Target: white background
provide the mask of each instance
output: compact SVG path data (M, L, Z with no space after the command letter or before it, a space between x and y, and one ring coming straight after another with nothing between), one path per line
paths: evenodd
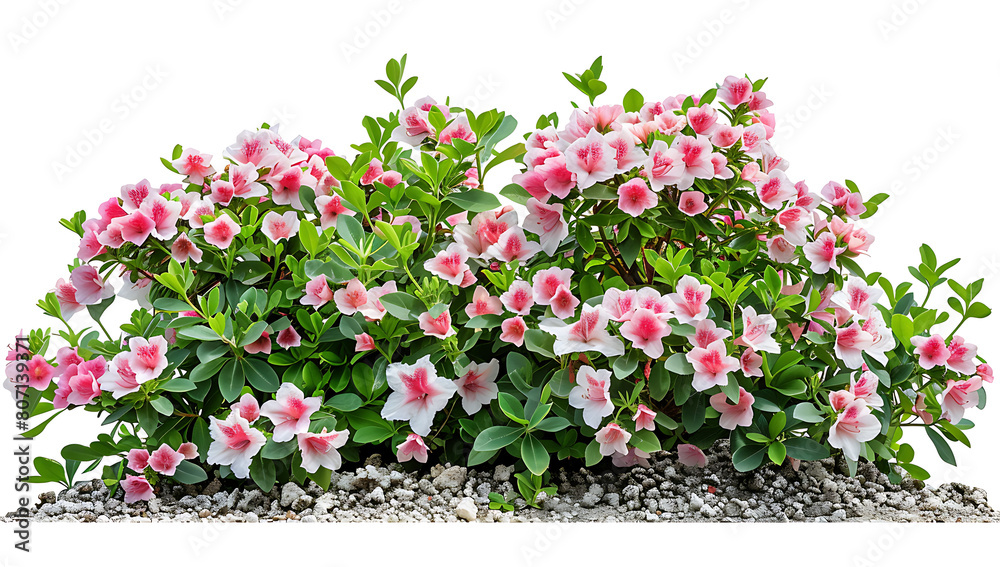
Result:
M922 242L932 244L941 259L964 258L953 274L964 281L986 277L981 300L1000 306L1000 254L996 246L997 186L990 170L997 133L991 117L1000 85L995 27L997 3L924 0L805 2L771 0L647 1L549 0L492 2L440 1L321 2L244 0L86 3L67 0L6 0L0 18L4 129L0 142L4 173L0 242L2 337L11 337L20 329L52 324L33 305L65 272L76 251L77 239L56 221L117 194L121 185L148 178L155 184L178 180L158 163L177 142L219 156L241 130L278 122L287 140L299 133L349 155L349 143L365 139L360 118L394 111L395 101L374 85L388 58L410 53L408 71L421 77L409 100L428 94L479 109L498 107L520 118L523 132L542 113L568 113L570 99L585 103L560 74L581 71L603 53L609 90L598 102L615 103L632 86L653 100L680 93L701 93L730 74L770 78L765 88L780 122L773 146L791 162L790 177L818 190L829 180L853 179L865 194L894 193L869 228L877 237L865 267L900 281ZM746 558L743 542L773 540L772 559L824 555L852 564L945 554L948 538L961 537L964 544L989 543L985 532L866 526L850 529L633 526L625 529L398 527L345 526L224 527L220 533L197 525L162 528L39 525L34 528L35 565L65 549L152 561L266 559L322 549L325 563L340 564L356 553L371 560L395 552L417 564L438 562L455 541L467 562L484 553L510 556L510 564L561 563L574 556L646 560L652 545L663 560L718 555L716 541ZM961 481L999 494L996 407L967 415L979 425L969 435L975 449L956 448L960 469L940 464L930 444L916 430L909 440L936 482ZM60 445L91 440L94 427L88 414L63 418L34 443L34 454L55 456ZM969 322L963 333L989 359L997 356L997 323ZM0 541L11 566L29 563L7 532ZM0 479L13 476L12 444L0 441ZM5 479L1 510L13 506L13 492ZM487 184L497 190L509 181L499 170ZM4 403L0 424L13 423L12 411ZM261 537L273 542L271 547L246 546Z

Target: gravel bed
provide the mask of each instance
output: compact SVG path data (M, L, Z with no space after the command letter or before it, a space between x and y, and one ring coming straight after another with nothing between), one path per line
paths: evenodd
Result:
M289 482L264 493L252 485L227 491L217 479L201 487L174 486L149 502L126 505L119 497L113 498L100 480L82 482L67 490L42 494L33 513L35 522L388 522L665 522L792 522L886 521L899 522L1000 522L1000 514L989 506L985 490L951 482L934 489L910 478L895 486L871 464L862 463L855 478L846 477L846 463L832 458L803 464L798 472L786 465L741 474L732 468L725 441L707 452L708 464L703 470L678 464L675 453L662 452L650 458L650 468L592 470L556 468L551 479L560 492L542 500L540 508L527 507L522 498L513 496L517 486L512 467L502 465L481 469L436 465L427 474L407 473L396 463L385 466L377 455L353 472L335 472L328 492L311 482L305 488ZM489 492L508 495L516 511L489 510Z

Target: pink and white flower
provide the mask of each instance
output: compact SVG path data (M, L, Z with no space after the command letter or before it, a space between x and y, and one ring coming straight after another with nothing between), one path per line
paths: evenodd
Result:
M367 290L358 278L354 278L347 283L346 288L339 289L333 293L333 299L339 311L344 315L349 316L353 315L368 304L369 299Z
M181 463L184 459L183 455L164 443L149 455L148 462L149 467L156 472L167 476L171 476L175 474L177 465Z
M644 308L639 308L631 315L630 319L621 325L619 331L624 338L632 342L633 347L641 349L645 355L653 359L657 359L663 355L664 349L662 340L671 333L671 327L652 311Z
M188 237L186 233L181 233L171 246L171 257L180 263L182 263L190 259L193 263L197 263L201 262L203 255L202 250Z
M830 232L823 232L818 236L814 242L807 243L803 247L803 252L807 260L811 262L811 268L814 273L819 274L824 274L837 267L837 257L845 251L847 247L836 247L837 239L835 235Z
M558 294L560 287L570 288L574 271L570 268L561 269L556 267L553 267L536 272L532 281L532 287L534 302L540 305L550 305L554 297Z
M305 295L300 299L300 303L304 305L312 306L318 310L322 306L334 299L334 294L330 289L325 275L320 274L315 277L305 284Z
M239 415L249 423L254 423L260 416L260 407L253 395L249 393L244 393L238 401L230 406L231 410Z
M364 352L377 349L376 348L373 337L367 333L355 334L356 345L355 346L355 352Z
M650 190L643 178L636 177L619 186L617 193L619 197L618 202L618 208L622 211L634 217L639 217L643 212L656 206L658 202L657 194Z
M602 306L608 314L610 319L617 322L623 322L628 320L632 315L637 307L636 296L637 294L635 290L621 290L617 288L610 288L605 293L602 300Z
M944 390L941 395L941 418L954 424L962 420L965 410L979 405L980 398L978 390L982 387L982 379L977 376L965 380L957 381L949 379Z
M232 218L225 214L222 214L215 220L205 224L203 228L205 241L221 249L227 249L231 244L240 231L240 227Z
M609 370L597 370L590 366L581 366L576 374L576 386L570 391L568 399L570 405L575 408L582 409L584 422L590 427L596 429L600 426L602 419L614 412L614 405L610 398L610 387L612 376Z
M249 477L249 469L252 459L266 443L266 439L263 433L250 427L249 422L241 416L239 412L233 411L224 421L211 416L209 430L213 441L208 449L207 464L229 465L236 478L244 479Z
M571 143L565 150L566 168L576 175L577 183L580 189L585 189L599 182L605 181L614 176L617 171L618 166L616 158L617 153L597 130L592 129L586 136Z
M584 304L580 318L577 322L570 324L555 318L548 318L541 321L540 329L556 336L552 351L558 355L595 351L609 357L624 355L624 345L620 339L611 336L607 329L609 317L601 306L596 307Z
M770 209L780 209L785 203L791 199L796 198L798 194L793 183L787 177L783 171L778 170L773 172L768 176L767 180L755 183L757 195L764 206Z
M472 302L465 309L466 313L470 318L482 315L500 315L503 311L503 306L500 299L490 295L485 287L480 285L475 288Z
M879 380L878 376L869 371L863 371L860 376L856 379L852 375L848 391L857 399L863 399L868 406L881 408L883 405L883 400L877 391Z
M449 400L458 389L455 382L438 376L428 354L413 364L391 363L386 370L387 383L392 390L381 412L383 419L409 421L410 426L417 435L424 436L429 434L436 413L444 408Z
M946 346L944 338L937 334L930 337L915 336L911 338L911 343L915 348L915 352L919 357L918 361L921 367L928 370L938 366L945 365L953 353Z
M276 340L277 344L281 347L287 349L300 346L301 344L301 337L292 325L289 326L279 331Z
M136 392L140 389L141 383L136 379L136 375L131 369L129 363L130 353L126 352L122 352L115 355L111 363L110 371L105 373L97 379L102 391L110 392L113 398L117 400L127 394Z
M523 345L524 338L527 328L525 321L521 316L505 319L501 324L501 331L500 340L513 344L519 347Z
M949 356L945 364L947 368L963 375L972 375L977 374L977 364L976 359L978 351L977 346L970 343L966 343L965 339L960 336L955 336L948 345Z
M633 417L636 431L643 430L656 431L655 421L656 413L643 404L638 404L636 412Z
M475 215L470 223L459 223L454 226L453 233L456 242L463 247L469 257L484 259L488 257L487 251L490 246L497 243L501 235L511 228L517 226L518 220L517 212L510 208L506 207L497 211L488 211Z
M210 176L215 173L215 169L211 165L212 155L200 152L191 148L185 148L179 158L172 162L173 167L181 174L186 176L189 183L197 185L202 185L205 178Z
M340 195L333 195L321 195L317 197L314 202L316 208L320 214L320 224L322 229L326 230L337 225L337 220L341 214L345 214L352 217L356 214L354 210L348 209L343 203Z
M863 362L863 352L870 348L874 342L871 335L863 330L856 322L845 328L841 328L837 329L837 336L834 349L837 357L844 362L845 366L852 369L860 368Z
M526 206L529 214L525 219L523 227L525 231L538 235L541 248L546 254L552 255L569 233L568 225L563 216L563 204L545 204L534 198L527 200Z
M154 494L151 486L145 477L126 474L125 479L120 482L125 494L124 501L127 504L132 504L136 502L150 500Z
M301 432L297 434L297 443L301 453L302 460L301 464L303 469L310 474L316 473L321 467L333 471L338 470L343 462L337 449L345 445L349 437L349 432L345 430L329 432L324 427L320 433Z
M843 289L836 291L830 299L831 303L851 312L852 316L862 319L868 319L874 309L874 305L883 294L882 290L876 286L868 286L866 281L860 277L848 276Z
M726 77L722 85L718 91L718 99L733 108L741 104L749 102L752 98L753 90L753 86L750 80L744 77L736 77L731 75Z
M807 233L806 228L811 220L811 214L804 208L796 206L787 209L777 214L774 220L784 229L783 238L790 244L794 246L802 246L807 244Z
M468 415L472 415L479 411L482 407L498 397L498 389L496 382L499 372L499 361L494 357L489 363L471 363L461 370L459 377L455 382L458 394L462 399L462 406Z
M441 251L434 257L425 261L424 268L429 272L454 285L460 284L464 277L464 273L470 269L467 263L469 257L465 247L457 243L451 243L445 250Z
M168 364L166 353L168 347L166 339L161 336L154 336L148 340L142 337L134 337L129 340L129 353L128 364L135 376L135 380L140 384L159 377Z
M270 334L265 330L256 340L244 346L244 349L247 354L256 354L258 353L271 354L271 343Z
M527 261L541 251L541 246L537 243L532 241L528 241L522 228L514 226L510 228L500 235L496 243L490 246L486 252L487 256L492 257L507 263L517 260Z
M142 472L147 467L150 455L147 449L131 449L127 454L127 467L136 472Z
M726 393L719 393L710 397L710 406L720 413L719 424L723 429L734 430L738 427L748 427L752 424L753 418L753 412L752 405L754 402L754 396L746 391L743 387L740 387L738 400L736 404L730 404Z
M705 195L701 191L688 191L681 192L678 198L678 209L685 214L689 216L695 216L703 213L708 210L708 205L705 201Z
M306 398L301 390L293 384L286 382L279 388L274 400L267 401L261 406L260 415L269 419L274 426L273 438L275 442L283 442L291 440L295 435L308 431L311 415L320 408L322 401L319 397L310 397Z
M861 443L869 441L875 438L881 430L881 425L877 417L872 414L870 409L864 400L857 399L849 403L839 415L829 432L828 441L831 446L842 450L846 458L853 461L857 461L860 455Z
M718 340L730 337L731 333L729 330L717 327L716 323L710 319L704 319L695 326L695 333L689 337L689 342L694 347L706 348L712 343Z
M83 305L90 305L99 303L115 294L113 286L102 279L96 268L88 264L84 264L74 269L71 274L70 281L76 290L75 294L75 298L77 302Z
M675 292L667 295L674 306L674 316L681 323L685 324L694 323L706 319L709 313L708 301L711 297L711 286L707 284L700 284L698 280L689 275L684 275L678 283Z
M782 351L772 335L777 327L776 319L770 314L758 314L752 306L742 308L743 333L739 342L757 352L771 352L777 354Z
M755 352L754 349L746 348L740 358L740 364L743 374L747 377L763 377L763 372L761 368L763 361L763 357Z
M595 438L599 444L599 451L601 455L608 456L616 454L628 454L627 442L631 439L632 434L622 429L617 423L609 423L597 432Z
M702 450L696 446L689 444L680 444L677 446L678 456L678 462L683 465L688 466L693 466L703 468L707 465L707 458Z
M452 319L448 308L447 307L436 317L432 316L429 311L423 313L418 316L418 321L420 329L425 332L426 335L444 339L456 334L455 330L451 325Z
M153 222L152 236L160 240L166 240L172 238L177 232L177 223L179 219L182 205L179 201L169 201L160 195L152 195L141 204L139 211Z
M693 365L695 372L692 385L696 391L703 391L717 385L722 387L729 382L729 373L740 369L739 360L734 357L728 356L725 342L721 339L712 343L705 348L696 347L686 354L686 358Z
M525 281L518 279L511 284L507 291L500 295L500 301L507 310L518 315L529 315L531 308L535 305L533 290L532 286Z
M291 211L280 214L274 211L269 211L265 216L262 222L262 231L272 242L276 243L282 239L289 240L297 234L299 225L298 213Z
M620 174L625 173L639 166L646 159L646 155L642 148L636 146L635 138L631 135L620 130L615 130L604 135L604 139L614 151L614 155L617 168L615 173Z
M661 191L664 186L677 185L680 190L691 186L682 187L682 182L685 178L685 166L681 152L677 149L668 147L666 142L662 140L656 140L650 148L648 157L644 165L644 173L653 191Z
M410 433L404 442L397 446L397 459L400 463L408 461L412 459L422 463L426 463L428 456L428 449L421 436L415 433Z

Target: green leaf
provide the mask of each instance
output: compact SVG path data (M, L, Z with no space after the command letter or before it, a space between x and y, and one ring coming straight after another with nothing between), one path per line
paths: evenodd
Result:
M36 457L33 462L35 470L41 479L40 482L62 482L66 481L65 471L62 464L54 460L43 457Z
M361 407L365 404L360 397L352 393L343 393L335 396L328 400L325 405L336 410L344 412L351 412Z
M738 472L747 472L758 468L763 462L763 460L768 451L767 446L747 444L739 448L732 456L734 467Z
M150 400L149 404L159 413L165 416L172 416L174 409L172 402L166 397L158 397Z
M654 431L644 430L639 430L634 433L629 441L631 445L638 449L651 454L660 451L662 448L659 439Z
M643 95L637 89L630 89L625 95L623 101L623 107L626 112L637 112L641 109L645 102Z
M179 337L192 340L203 341L215 341L222 340L218 333L205 326L199 325L182 328L176 333Z
M297 446L297 444L295 440L280 443L276 442L272 439L268 439L261 451L261 456L266 459L279 460L284 458L294 453Z
M206 471L192 461L185 460L177 465L173 479L182 484L195 484L206 481L208 477Z
M804 402L795 406L792 413L793 418L806 423L822 423L826 418L825 414L819 410L816 406L809 402Z
M525 419L523 407L516 397L511 394L502 391L498 396L498 403L503 413L511 420L524 425L529 423L529 419Z
M666 360L665 367L670 372L684 376L690 375L694 375L694 368L687 359L685 354L681 353L676 353Z
M600 462L603 458L603 456L600 452L600 445L594 438L587 446L585 450L585 466L590 467Z
M541 441L529 434L524 437L521 446L521 457L530 472L535 475L542 475L548 467L550 462L550 456Z
M160 385L158 389L162 391L173 392L186 392L195 389L195 385L191 380L185 379L172 379Z
M530 193L518 184L512 183L499 190L500 195L520 205L525 205L530 198L532 197Z
M234 402L239 396L245 383L245 375L242 369L242 364L236 359L229 359L220 372L218 382L220 391L227 402Z
M280 384L280 380L275 371L266 361L254 358L248 358L243 360L243 368L247 379L254 388L260 391L269 393L278 391Z
M70 444L63 447L60 454L65 459L86 462L101 458L101 454L86 446L78 444Z
M779 465L783 463L786 455L786 447L780 442L776 441L768 446L768 457L773 463Z
M479 451L494 451L510 445L519 438L525 429L519 427L499 426L493 426L482 431L476 438L472 449Z
M786 424L787 420L786 414L783 412L778 412L772 416L769 424L768 433L772 439L776 438L783 430Z
M274 461L266 459L255 459L251 462L250 469L250 475L259 488L264 492L269 492L274 485L276 480L276 471Z
M501 204L495 195L486 191L479 189L471 189L469 190L452 193L447 196L444 200L454 203L464 210L475 213L478 213L500 208Z
M784 440L784 444L789 457L805 461L824 459L830 456L830 452L828 447L808 437L795 437Z
M415 297L405 292L394 292L381 296L380 300L388 313L394 317L403 321L411 321L416 320L419 315L426 311L425 305Z
M948 442L935 430L931 427L925 427L924 429L934 445L941 459L952 466L958 466L953 452Z

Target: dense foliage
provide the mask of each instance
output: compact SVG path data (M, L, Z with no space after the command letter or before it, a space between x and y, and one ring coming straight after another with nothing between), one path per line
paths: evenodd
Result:
M736 469L822 458L839 449L852 464L868 458L899 481L897 465L914 477L926 477L903 438L904 428L923 428L944 460L955 464L949 442L967 443L965 409L985 405L984 382L992 382L992 372L957 332L965 321L991 313L977 298L983 281L964 286L944 276L957 260L941 264L926 245L912 274L923 290L862 271L856 261L875 241L857 222L874 214L886 194L864 200L855 183L830 181L818 193L786 176L788 165L770 145L776 122L760 81L734 77L698 96L679 95L651 101L632 89L620 104L593 106L604 90L601 61L568 80L590 99L561 123L556 113L541 117L523 142L500 146L517 128L514 118L496 110L477 113L426 98L404 105L417 77L405 77L406 57L388 62L386 79L376 82L404 107L387 118L364 118L369 140L355 146L350 160L305 137L286 141L274 126L241 133L221 159L180 145L163 164L186 184L128 184L89 218L83 211L62 223L81 237L78 259L39 305L65 328L33 330L12 345L7 381L24 415L36 419L35 436L67 408L94 412L111 428L91 444L65 446L62 461L36 458L37 481L70 483L80 467L102 468L107 484L122 486L129 501L148 499L163 476L193 484L215 467L223 478L250 479L264 489L289 479L329 484L330 471L373 450L393 451L400 461L468 463L517 458L519 487L530 504L546 486L552 460L578 458L593 466L607 456L615 466L643 465L653 451L676 449L686 464L704 465L703 448L728 437ZM108 331L100 318L116 297L139 300L129 322ZM485 180L495 166L515 159L523 170L499 191L486 191ZM927 307L933 291L952 291L947 303L960 320L949 329L950 313ZM90 314L98 329L70 325L77 313Z

